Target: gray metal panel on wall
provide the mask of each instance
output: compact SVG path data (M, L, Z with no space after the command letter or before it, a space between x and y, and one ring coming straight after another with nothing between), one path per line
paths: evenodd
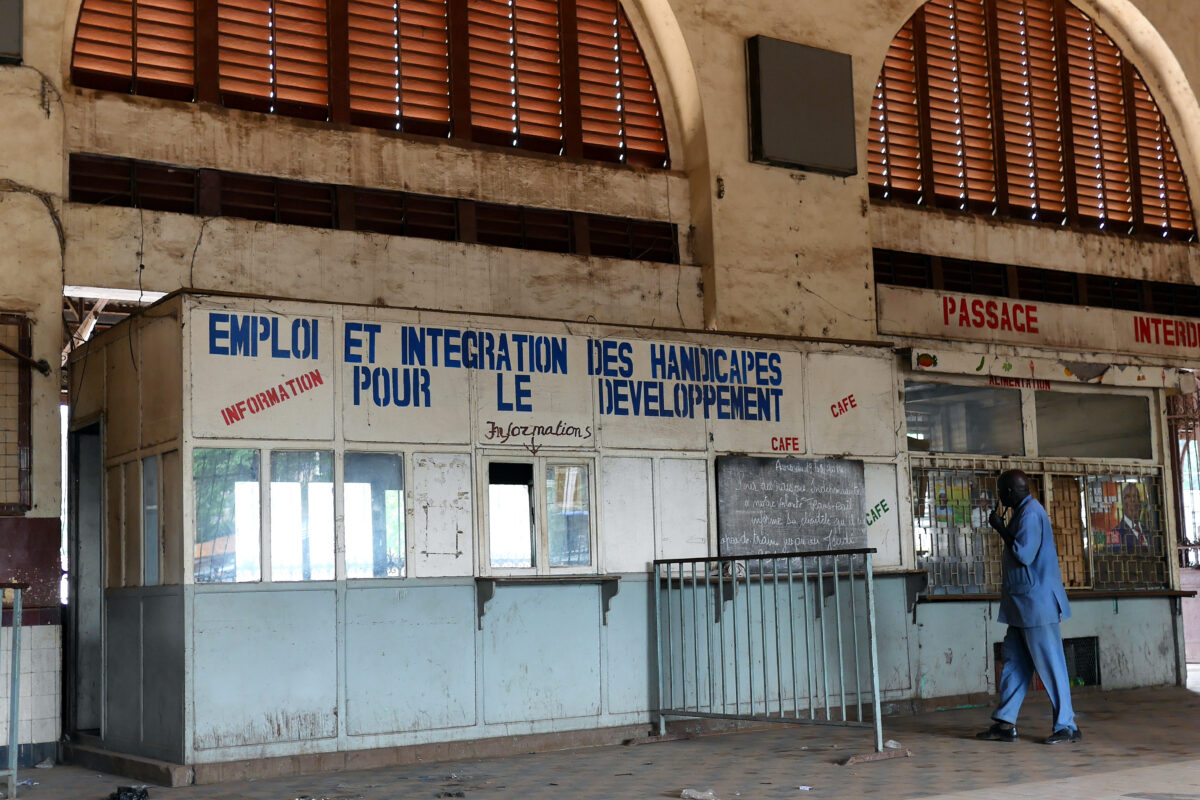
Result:
M458 586L366 588L348 587L346 597L346 722L348 735L359 735L426 730L475 725L476 717L475 589L473 584Z
M772 165L821 171L843 176L853 175L857 172L851 56L763 36L747 39L748 96L749 100L751 160Z
M142 673L142 754L175 763L184 762L184 620L182 587L172 586L147 592L142 602Z
M105 604L105 718L101 736L107 749L138 754L140 742L141 687L142 672L140 658L142 647L141 614L141 599L135 592L127 590L108 590Z
M600 625L599 586L592 584L557 586L498 585L483 618L483 660L484 722L499 723L565 719L599 714L600 708Z
M645 711L650 708L657 678L651 654L654 648L654 625L650 581L637 576L622 577L617 595L611 600L606 631L607 695L606 712L621 713Z
M19 63L22 58L22 0L0 0L0 63Z
M193 619L193 657L194 747L201 749L336 737L337 687L336 595L334 589L292 589L258 588L248 591L195 591Z

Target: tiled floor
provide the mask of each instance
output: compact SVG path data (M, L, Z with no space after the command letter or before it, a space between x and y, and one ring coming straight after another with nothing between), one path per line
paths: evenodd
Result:
M1076 704L1084 741L1076 745L1043 746L1039 740L1048 732L1049 708L1043 697L1027 703L1018 743L978 742L972 734L988 724L987 708L961 709L885 718L885 737L899 741L913 756L848 766L840 765L850 754L871 752L870 730L795 726L650 744L597 748L474 761L451 762L176 789L149 787L152 800L198 800L216 798L255 800L394 800L409 798L463 797L476 800L588 800L680 797L682 789L711 790L720 800L775 800L779 798L863 798L963 800L1054 798L1101 800L1200 800L1200 695L1178 687L1076 694ZM68 766L22 773L40 785L21 789L19 796L42 800L99 800L129 781ZM1200 669L1191 670L1189 684L1200 690Z

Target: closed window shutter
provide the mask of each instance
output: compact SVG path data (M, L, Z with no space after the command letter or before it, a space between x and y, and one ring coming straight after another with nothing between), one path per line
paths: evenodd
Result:
M650 167L667 167L668 151L662 112L648 64L618 0L580 0L560 15L560 0L469 0L457 6L467 18L451 20L449 0L83 0L72 62L73 78L79 85L181 99L202 99L235 108L317 119L332 117L342 122L465 140ZM331 30L347 41L330 43ZM468 117L453 125L452 114Z
M1175 238L1194 238L1192 213L1182 171L1161 114L1142 81L1107 35L1077 8L1056 0L929 0L895 37L876 88L869 139L869 177L873 195L926 203L930 199L919 190L923 164L934 183L937 205L987 211L991 194L999 211L1015 217L1061 224L1068 221L1119 233L1147 232ZM925 71L910 92L906 70L924 62ZM915 154L905 154L904 142L918 142ZM900 191L900 180L907 180L909 192ZM929 136L916 136L927 123Z
M82 6L76 32L73 57L73 81L79 85L130 91L133 72L133 5L131 0L88 0Z
M930 116L932 169L938 204L966 210L970 207L989 211L994 207L996 191L994 170L986 39L982 0L931 0L925 6L926 58Z
M191 99L194 82L194 4L192 0L136 0L136 25L136 78L138 82L149 81L180 88L183 98Z
M522 0L518 3L501 0L474 0L468 4L471 127L473 140L557 153L562 149L561 49L557 5L553 0Z
M1192 223L1192 214L1186 186L1174 147L1165 122L1141 77L1135 71L1133 85L1137 143L1143 211L1147 228L1165 237L1170 237L1173 231L1190 231Z
M194 79L194 9L192 0L86 0L81 10L76 34L73 64L73 81L79 85L181 99L192 100Z
M225 105L306 117L323 118L327 115L328 89L327 20L324 0L218 0L218 36L220 88Z
M273 25L275 41L275 77L277 102L320 109L313 115L325 118L328 105L329 78L328 71L328 18L325 0L272 0L274 15Z
M577 0L580 94L583 151L585 156L598 159L626 161L632 151L638 162L656 162L655 166L666 166L666 149L661 114L650 76L628 23L616 0Z
M617 5L621 61L621 87L620 102L624 113L625 131L626 162L635 166L656 167L667 167L668 153L662 114L652 76L633 31L622 9Z
M391 0L350 0L348 7L349 31L349 101L354 123L402 130L426 135L445 136L450 132L449 38L446 0L411 0L399 5Z
M1000 3L997 7L997 35L1002 93L1001 106L1004 122L1005 162L1009 204L1014 216L1059 223L1065 219L1067 207L1060 125L1060 114L1055 51L1055 28L1052 10L1047 2L1036 1Z
M1068 8L1066 18L1067 38L1065 44L1069 68L1071 120L1080 221L1104 229L1127 230L1133 219L1129 164L1129 148L1123 99L1121 55L1114 43L1087 18L1073 8Z
M873 193L884 198L917 202L922 194L921 158L915 60L913 45L913 26L910 20L895 37L886 56L872 105L872 116L868 139L868 170Z
M235 107L249 107L258 110L270 110L273 106L273 67L270 0L218 0L217 16L218 20L219 85L223 103Z

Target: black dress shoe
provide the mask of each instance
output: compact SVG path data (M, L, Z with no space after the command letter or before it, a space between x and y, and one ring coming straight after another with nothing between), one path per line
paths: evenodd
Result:
M1004 722L996 722L985 730L976 734L976 738L980 740L999 741L1011 742L1016 741L1018 736L1016 726L1010 723Z
M1077 743L1081 741L1081 734L1078 728L1064 728L1055 731L1048 737L1044 740L1044 744L1050 745L1061 743Z

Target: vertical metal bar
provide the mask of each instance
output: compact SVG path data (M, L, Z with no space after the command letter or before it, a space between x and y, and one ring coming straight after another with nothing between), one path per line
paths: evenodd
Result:
M816 562L818 584L817 609L820 614L819 632L821 667L821 682L823 689L824 708L826 721L831 721L831 715L829 701L829 677L828 648L826 638L826 615L824 609L824 581L822 557L818 556Z
M846 712L846 680L843 642L842 619L840 600L840 588L841 584L840 569L840 555L833 555L833 571L835 606L835 617L837 638L837 673L839 680L841 718L843 722L847 721Z
M746 618L747 622L746 631L746 645L748 676L748 692L749 710L751 717L754 713L754 690L753 647L752 606L751 574L750 567L751 559L746 558Z
M760 646L762 669L764 716L769 716L769 690L768 686L769 678L766 627L765 594L766 561L759 559L759 566L760 632Z
M783 677L780 632L780 616L779 611L780 607L778 595L779 581L778 559L774 559L772 564L773 568L773 618L774 622L777 689L777 699L780 718L784 716L783 705L784 694L782 684Z
M855 583L853 563L853 556L849 556L851 560L849 574L850 608L853 631L854 665L856 684L855 696L856 700L857 722L863 722L862 701L862 695L859 650L859 636L856 604Z
M666 570L666 635L667 657L665 662L667 670L667 694L662 701L663 709L674 709L674 685L675 681L674 664L673 631L673 616L671 594L672 566L669 561L665 566Z
M652 599L655 617L657 650L656 657L656 667L658 683L658 727L660 736L665 735L665 719L662 713L666 706L664 692L663 658L662 619L662 610L660 606L661 578L661 565L655 563L652 584Z
M724 585L725 577L722 572L722 562L718 562L718 591L720 595L717 601L721 603L722 611L720 625L718 629L720 644L721 674L721 693L722 713L727 713L727 664L724 629L726 621L729 617L724 611Z
M809 620L809 604L808 557L802 557L802 572L803 604L805 627L805 653L808 689L809 720L815 721L815 710L814 706L815 686L814 664L812 650L814 639Z
M680 708L686 708L686 642L684 626L685 621L684 602L684 564L682 560L678 562L678 598L677 605L679 621L680 641L680 689L681 693Z
M792 559L789 558L787 564L788 594L788 618L789 640L791 659L793 705L794 718L799 719L798 690L798 684L796 666L796 649L795 642L796 630L794 610L794 595Z
M731 570L732 592L732 605L729 617L733 620L733 632L732 630L735 688L735 715L741 712L740 700L740 656L738 632L737 594L737 561L730 561Z
M12 653L11 658L9 736L7 787L7 798L16 798L18 753L19 749L19 721L20 643L22 608L22 589L14 587L14 597L12 613L11 636Z
M714 695L715 685L713 666L713 647L712 643L714 620L714 608L711 593L711 580L712 562L706 559L704 568L705 576L705 605L706 627L706 665L709 689L708 700L708 709L710 713L715 713Z
M868 632L870 643L870 652L872 687L872 697L876 752L881 752L883 748L883 741L879 689L879 677L873 580L872 561L871 553L867 552L865 556L865 572L868 624Z
M696 577L696 563L694 559L691 564L691 586L693 626L692 630L693 652L693 682L695 697L695 709L700 711L700 692L698 646L699 636L697 607L698 593L698 585Z

